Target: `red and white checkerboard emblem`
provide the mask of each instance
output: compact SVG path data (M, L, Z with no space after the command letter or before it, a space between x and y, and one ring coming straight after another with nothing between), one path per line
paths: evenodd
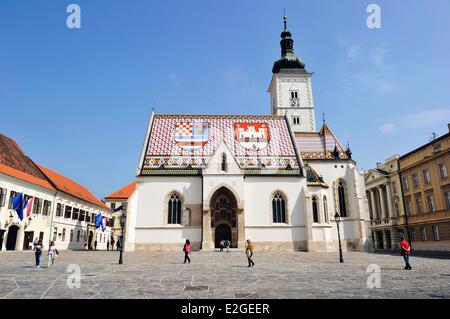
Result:
M178 122L175 127L175 141L178 146L184 149L189 151L193 151L201 148L207 143L208 139L208 122Z
M270 139L269 131L267 123L235 123L235 139L239 142L241 146L247 149L255 151L257 150L266 148Z

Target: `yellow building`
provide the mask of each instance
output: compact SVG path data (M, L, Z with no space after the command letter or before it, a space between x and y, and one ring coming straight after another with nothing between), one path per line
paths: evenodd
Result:
M450 163L449 155L450 153L450 132L404 155L399 158L399 170L406 216L404 223L409 230L409 239L412 243L413 250L442 252L450 252L450 181L448 170Z

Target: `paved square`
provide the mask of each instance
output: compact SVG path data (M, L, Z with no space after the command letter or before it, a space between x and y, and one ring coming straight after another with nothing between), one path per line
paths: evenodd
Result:
M0 252L0 298L222 298L396 298L450 298L450 261L446 259L412 257L413 270L409 271L403 270L403 262L400 256L395 256L353 252L344 254L345 264L339 264L337 253L271 252L255 252L254 260L257 265L253 268L247 268L247 261L243 251L234 250L230 253L210 252L193 252L191 258L192 264L183 264L183 253L180 248L180 252L124 252L124 265L118 265L118 251L62 251L53 269L46 269L46 254L42 255L43 267L37 270L34 266L34 254L30 252ZM381 267L381 287L374 289L367 288L367 266L375 263ZM78 265L81 270L80 288L69 288L66 282L75 283L66 271L70 264Z

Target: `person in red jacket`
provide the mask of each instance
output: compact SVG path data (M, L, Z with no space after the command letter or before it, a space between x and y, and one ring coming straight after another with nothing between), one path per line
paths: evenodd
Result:
M407 242L402 236L400 246L401 244L401 253L404 259L405 263L405 270L411 270L412 268L409 262L409 260L411 248L408 242Z

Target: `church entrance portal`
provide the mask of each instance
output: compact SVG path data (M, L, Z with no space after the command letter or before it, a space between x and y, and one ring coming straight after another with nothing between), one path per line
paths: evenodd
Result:
M233 248L237 247L238 243L238 239L237 216L238 212L236 199L232 192L227 187L222 187L213 194L210 204L211 218L211 227L213 232L214 244L217 249L219 246L219 242L226 239L230 241Z

